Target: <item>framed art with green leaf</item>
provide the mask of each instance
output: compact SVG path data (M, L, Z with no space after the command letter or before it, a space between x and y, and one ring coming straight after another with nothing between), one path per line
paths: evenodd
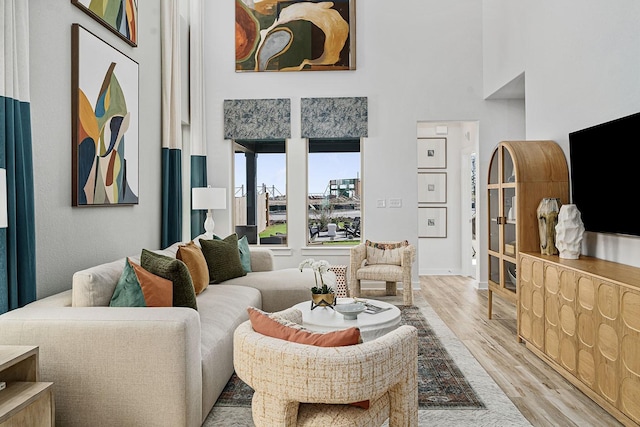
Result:
M109 206L138 204L139 174L138 130L139 126L138 73L138 63L114 48L78 24L72 24L72 206Z
M138 0L71 0L71 3L75 5L108 29L116 34L133 47L137 47L138 37Z

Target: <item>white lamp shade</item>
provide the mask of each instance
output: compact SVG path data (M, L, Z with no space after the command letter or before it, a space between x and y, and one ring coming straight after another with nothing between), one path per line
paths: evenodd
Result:
M226 209L226 188L199 187L201 188L192 188L192 210L213 209Z
M0 169L0 228L4 228L8 227L7 197L7 188L6 173L6 169Z

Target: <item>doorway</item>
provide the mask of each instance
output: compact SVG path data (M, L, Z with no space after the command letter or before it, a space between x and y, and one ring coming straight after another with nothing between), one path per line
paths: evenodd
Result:
M477 150L473 147L465 147L461 152L461 207L461 249L462 247L461 274L472 278L477 281L478 276L479 264L478 258L479 252L477 234L478 212L477 208L478 204L477 169Z

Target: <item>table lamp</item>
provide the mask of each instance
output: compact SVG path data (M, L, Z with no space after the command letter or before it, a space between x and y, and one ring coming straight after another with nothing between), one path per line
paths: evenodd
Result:
M0 228L7 228L8 226L7 198L7 188L6 173L6 169L0 169Z
M207 210L207 215L204 223L205 235L206 239L213 239L213 232L215 224L212 215L212 209L226 209L226 188L213 188L209 186L208 187L192 188L192 210Z

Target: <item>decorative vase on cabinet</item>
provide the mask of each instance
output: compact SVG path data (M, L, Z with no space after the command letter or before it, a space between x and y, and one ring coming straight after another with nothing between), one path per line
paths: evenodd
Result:
M561 206L558 216L558 223L555 228L556 234L556 246L559 252L559 257L566 259L579 259L581 248L581 244L585 229L582 221L580 212L575 204L567 204Z
M538 206L537 212L540 242L540 250L542 255L554 255L558 253L558 250L555 243L556 226L558 222L558 215L562 204L558 198L543 198Z
M489 231L488 248L488 317L492 318L492 298L494 293L515 304L517 300L518 289L518 253L522 251L540 251L540 240L538 231L537 206L543 198L557 198L562 203L568 203L569 187L568 167L562 148L553 141L502 141L495 149L491 159L489 170L488 189Z

